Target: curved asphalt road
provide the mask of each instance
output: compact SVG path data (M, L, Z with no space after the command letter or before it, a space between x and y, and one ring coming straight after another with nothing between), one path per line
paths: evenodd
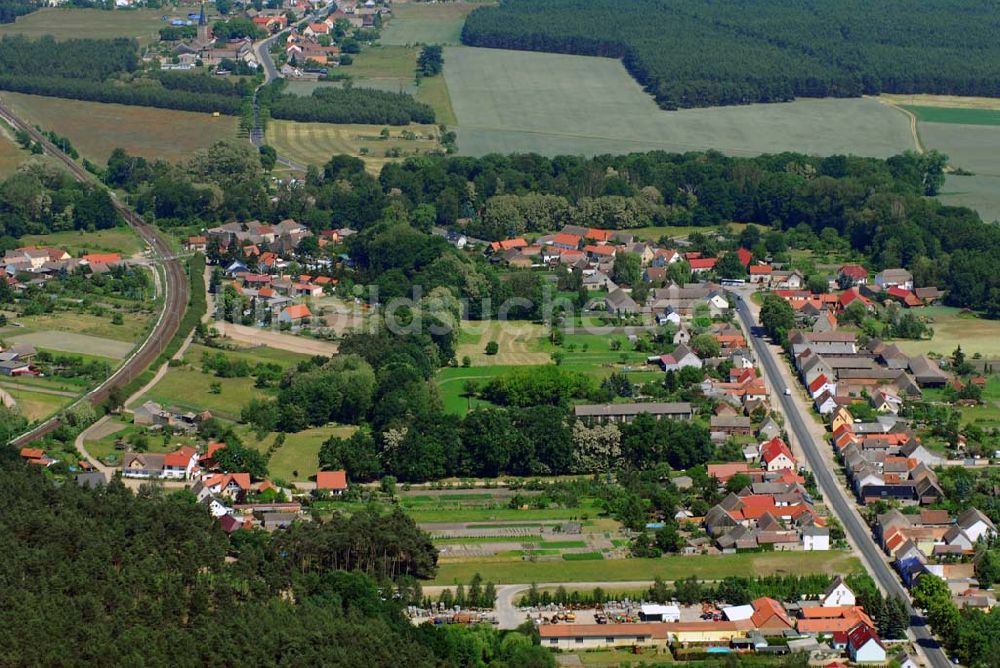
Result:
M272 43L285 35L291 29L289 28L254 44L253 49L259 62L264 69L265 79L261 87L266 85L280 76L270 53L269 49ZM260 86L254 94L253 102L256 125L250 133L250 140L258 148L264 144L264 134L259 125L257 99L257 92ZM308 169L306 165L279 155L276 162L294 170L304 172ZM316 18L329 9L333 4L329 4L321 8L302 18Z
M868 527L863 524L849 506L854 501L847 498L820 454L819 446L812 437L803 421L803 417L791 398L777 390L784 387L777 360L771 349L763 339L762 331L757 326L742 294L735 293L738 297L738 312L751 336L751 343L772 386L776 392L781 407L806 457L807 463L813 472L826 500L855 545L859 547L861 557L869 573L876 579L887 594L902 598L910 615L912 633L928 659L932 668L944 668L952 665L930 631L924 618L917 615L910 602L908 594L894 573L885 563Z

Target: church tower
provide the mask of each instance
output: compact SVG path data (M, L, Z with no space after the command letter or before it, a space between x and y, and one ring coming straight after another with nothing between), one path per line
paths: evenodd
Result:
M197 41L203 45L208 44L211 40L209 33L209 28L207 20L204 1L202 1L201 5L197 31Z

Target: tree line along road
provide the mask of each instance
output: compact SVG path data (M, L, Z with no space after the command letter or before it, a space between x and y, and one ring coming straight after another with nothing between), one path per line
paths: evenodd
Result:
M808 412L808 407L795 403L802 400L795 393L786 396L782 390L786 384L781 375L777 358L764 340L762 331L757 325L748 304L751 292L732 292L737 298L737 310L750 336L751 344L774 391L783 412L800 446L826 500L857 549L868 571L887 595L896 596L902 599L910 616L910 631L933 668L944 668L952 665L922 617L918 615L912 606L907 592L885 561L868 528L852 510L851 503L824 460L817 445L805 423L803 413Z
M148 244L158 265L162 268L164 276L164 294L163 307L154 326L145 340L108 379L82 397L78 401L86 401L96 406L105 401L113 388L125 386L154 363L180 326L189 298L189 280L179 258L173 256L169 247L157 229L148 224L135 212L117 200L112 193L112 200L115 207L128 225ZM98 184L97 179L55 146L28 122L20 118L0 101L0 116L15 128L24 131L43 148L44 152L59 160L78 181ZM13 446L22 447L52 432L62 423L58 415L50 418L12 441Z

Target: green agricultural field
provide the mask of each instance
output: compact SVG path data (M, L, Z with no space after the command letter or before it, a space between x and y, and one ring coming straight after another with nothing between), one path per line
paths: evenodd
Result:
M354 56L353 64L342 68L343 72L350 74L355 85L362 87L370 87L394 91L402 89L407 90L414 84L417 60L419 49L405 46L381 46L377 45L366 49Z
M349 437L357 427L331 424L323 427L312 428L295 433L286 434L284 443L272 456L268 463L269 474L272 478L287 482L307 480L315 475L319 467L319 452L323 442L334 436ZM266 452L278 434L269 434L259 441L249 429L243 429L240 436L247 446Z
M486 508L482 507L434 507L429 505L415 508L407 508L407 512L417 523L468 523L501 522L510 523L540 521L557 521L580 520L585 516L596 517L601 511L590 500L575 508L517 509L505 507Z
M428 44L456 45L461 43L461 33L465 18L472 10L484 3L458 2L423 3L413 2L394 4L392 18L382 33L380 43L388 45L403 45Z
M735 155L754 155L764 152L794 151L817 154L844 153L885 157L914 147L906 117L898 111L871 99L805 99L785 104L755 105L667 112L660 109L617 59L461 47L445 48L445 76L458 123L458 151L467 155L532 151L544 154L594 154L652 150L685 151L712 149Z
M449 126L455 125L457 121L451 101L446 79L442 74L433 77L421 79L414 96L418 101L430 105L435 112L437 123Z
M914 341L900 340L894 342L908 354L921 354L933 352L948 356L960 345L968 357L980 352L985 357L1000 357L1000 322L977 317L970 313L964 313L953 307L931 307L915 309L914 314L927 318L934 331L934 337L929 340Z
M45 129L54 131L69 138L82 156L103 166L114 148L121 147L130 153L148 158L176 162L189 159L194 150L210 146L219 140L236 138L238 119L232 116L213 117L211 114L92 102L28 95L4 91L0 97L17 112Z
M939 150L949 156L951 166L972 172L974 176L948 175L939 199L949 204L968 206L978 211L985 221L1000 221L1000 163L996 159L1000 146L1000 125L962 125L954 123L933 122L920 122L918 126L921 139L927 148ZM975 111L954 109L948 111ZM1000 114L1000 110L989 113Z
M40 235L27 235L20 238L20 243L24 245L48 245L62 248L75 257L88 253L117 252L125 256L131 256L145 250L147 246L130 227L123 226L110 229L91 231L66 231Z
M125 37L138 40L142 46L159 40L159 30L170 23L160 19L165 15L173 18L182 16L178 12L161 9L119 10L110 11L94 9L67 8L46 8L17 18L15 23L0 26L0 35L13 34L24 34L33 38L50 35L59 40L79 38L104 38Z
M900 105L917 117L918 121L925 122L943 123L969 125L1000 125L1000 110L990 109L980 109L907 105Z
M436 577L428 585L447 585L459 582L468 583L477 572L486 575L496 584L558 582L604 582L653 580L657 575L667 581L692 576L702 579L718 579L728 576L742 576L784 574L833 573L847 574L861 566L856 557L844 552L830 551L825 552L795 552L724 555L692 558L686 557L668 557L656 559L638 559L568 561L564 560L529 562L490 558L440 563Z
M385 157L388 149L399 149L404 157L422 153L437 152L442 148L437 140L439 130L433 125L412 124L405 127L391 127L388 140L381 137L382 126L372 125L312 123L287 121L271 121L267 130L267 141L283 155L302 163L323 166L334 154L347 154L362 158L372 173L377 173L385 163L401 159ZM405 131L413 132L419 138L411 140L403 139L401 133Z

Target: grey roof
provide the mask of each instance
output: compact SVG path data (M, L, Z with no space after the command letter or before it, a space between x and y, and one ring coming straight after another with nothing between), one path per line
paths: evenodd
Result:
M991 528L995 528L993 522L983 513L975 507L971 507L960 514L957 519L957 525L965 529L973 526L976 522L981 521Z
M749 428L751 425L751 419L748 417L735 415L713 415L710 419L710 424L711 428Z

